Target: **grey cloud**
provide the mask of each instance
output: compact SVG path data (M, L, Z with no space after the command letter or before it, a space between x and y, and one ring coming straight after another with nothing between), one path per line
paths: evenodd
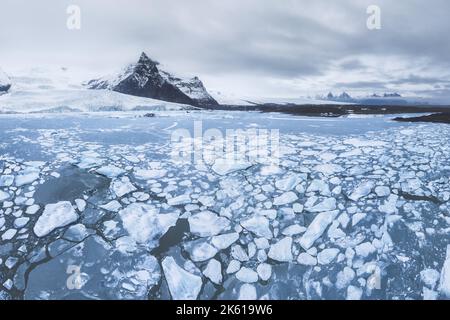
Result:
M54 63L68 65L77 65L100 71L111 70L136 59L143 49L151 56L179 72L196 75L208 79L208 83L225 90L230 86L229 79L251 79L257 85L275 78L286 85L284 92L290 92L294 96L310 94L306 88L317 87L315 83L327 81L324 87L344 87L361 91L405 84L446 84L450 79L450 41L446 41L450 27L450 2L446 0L376 0L382 11L382 30L371 31L366 28L366 8L373 0L312 1L302 0L188 0L114 0L76 0L82 11L82 30L70 31L65 27L66 7L74 2L67 0L0 0L2 4L0 15L0 65L5 69L17 65ZM263 89L267 94L277 95L279 85ZM374 57L381 61L378 65L367 64L367 57ZM406 65L395 71L395 63L398 59ZM407 71L413 76L404 77Z

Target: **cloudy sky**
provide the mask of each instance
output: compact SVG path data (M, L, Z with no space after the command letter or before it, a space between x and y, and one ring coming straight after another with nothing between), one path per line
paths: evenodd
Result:
M406 95L425 96L450 100L450 0L345 0L335 1L313 0L69 0L0 0L0 67L10 72L19 68L31 66L58 65L93 71L99 74L112 72L123 65L137 59L142 50L150 56L181 75L199 75L209 89L239 96L292 97L347 91L354 95L399 91ZM69 30L66 26L68 5L78 5L81 10L81 30ZM378 5L381 9L381 30L369 30L366 25L368 17L366 10L369 5Z

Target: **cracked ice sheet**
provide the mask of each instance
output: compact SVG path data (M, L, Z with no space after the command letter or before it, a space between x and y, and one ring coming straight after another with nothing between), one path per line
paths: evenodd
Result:
M94 132L80 128L45 129L39 131L35 141L23 138L23 131L15 131L13 141L38 144L46 156L45 161L33 162L8 157L0 161L3 202L0 206L1 271L8 295L27 269L15 260L25 255L28 260L39 261L46 242L55 250L62 250L62 257L74 247L64 243L55 249L56 239L72 226L63 223L43 237L44 247L37 244L32 229L43 215L47 203L32 204L33 193L41 187L43 181L58 179L58 168L65 164L77 164L90 174L101 173L117 181L111 189L92 191L69 200L73 208L78 208L74 200L83 198L88 205L82 210L75 210L81 222L92 228L98 221L119 238L108 236L107 251L120 257L125 254L142 257L142 245L151 250L162 246L177 247L183 250L184 265L177 256L178 267L203 280L197 298L208 299L214 296L216 288L211 282L220 282L218 298L327 299L395 299L444 297L447 271L445 255L449 231L449 128L442 125L415 125L406 130L391 129L343 136L335 135L327 136L297 132L280 135L281 142L288 151L281 160L281 167L255 165L220 169L220 174L211 167L174 164L166 160L170 151L163 140L147 140L133 145L111 138L106 145L102 139L95 140L96 133L105 137L129 133L127 126ZM121 297L145 297L149 287L142 288L131 269L119 271L124 276L112 288ZM182 294L164 286L165 278L158 278L157 295ZM379 267L384 288L373 290L371 277ZM45 283L36 283L40 298L55 298ZM423 270L436 270L444 280L422 280ZM58 260L40 263L33 275L34 279L40 277L44 269ZM28 173L34 174L17 191L16 178ZM162 249L158 265L174 253ZM331 219L322 219L323 210L336 210ZM88 270L83 281L87 287L94 284ZM404 198L399 190L421 198L417 200ZM112 213L101 206L117 201ZM123 219L115 211L131 207ZM102 260L94 263L99 270L110 262ZM106 297L94 290L88 293L94 297ZM159 219L158 215L169 215L169 222ZM89 225L92 214L96 212L93 225ZM411 279L405 279L401 274L412 274ZM142 206L151 206L151 210L141 210ZM195 228L190 231L189 218ZM24 217L30 219L23 227ZM425 266L419 264L423 260L429 263ZM221 279L217 270L223 270Z

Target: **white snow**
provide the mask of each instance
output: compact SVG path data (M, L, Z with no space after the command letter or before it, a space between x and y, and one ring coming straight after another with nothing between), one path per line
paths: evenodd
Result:
M197 299L202 287L203 283L201 277L195 275L190 273L178 266L178 265L172 257L166 257L162 262L162 266L167 284L172 297L175 300L193 300Z
M323 212L318 214L311 223L308 228L299 241L299 243L306 251L313 245L316 240L320 238L327 228L337 216L339 212L337 211L332 211L328 212Z
M203 211L188 218L188 220L190 227L190 232L201 237L208 237L217 235L221 233L230 229L230 222L227 218L218 216L218 215L210 211Z
M37 221L33 229L34 233L39 237L43 237L47 235L57 228L63 227L69 224L74 222L78 219L78 215L70 202L65 201L63 202L59 202L55 204L50 204L46 205L44 211Z
M289 262L293 260L292 248L292 244L293 240L291 237L285 237L274 244L270 247L268 255L271 259L281 262Z

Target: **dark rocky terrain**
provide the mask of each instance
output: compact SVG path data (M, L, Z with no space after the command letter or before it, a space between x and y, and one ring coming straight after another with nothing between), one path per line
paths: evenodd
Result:
M124 72L110 79L103 78L92 80L87 83L88 88L93 89L107 89L122 93L136 96L156 99L171 102L187 104L195 106L211 107L219 104L211 97L198 77L186 80L172 75L166 71L160 70L159 63L151 59L144 53L142 53L138 62L127 67Z
M438 113L416 117L406 117L408 118L402 117L398 117L394 119L395 121L406 122L424 122L443 123L450 124L450 112L441 112L443 113Z

